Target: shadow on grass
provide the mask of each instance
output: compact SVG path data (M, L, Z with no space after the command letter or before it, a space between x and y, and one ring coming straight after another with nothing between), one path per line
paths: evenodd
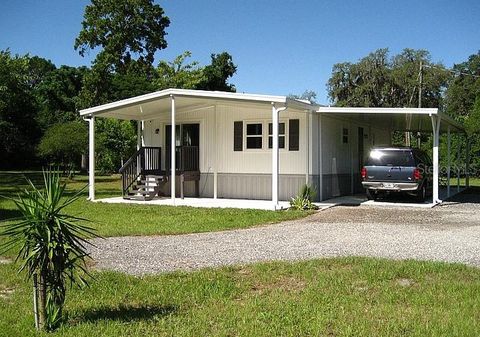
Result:
M472 186L460 193L455 195L447 200L447 201L455 203L472 203L476 204L480 203L480 187L476 186Z
M103 307L81 313L77 318L73 320L72 324L78 324L82 322L94 322L108 320L122 322L145 321L153 319L165 317L175 313L178 308L172 305L162 306L147 305L138 307L130 306L121 306L118 308Z
M18 218L22 215L20 211L15 209L0 209L0 221L8 220Z

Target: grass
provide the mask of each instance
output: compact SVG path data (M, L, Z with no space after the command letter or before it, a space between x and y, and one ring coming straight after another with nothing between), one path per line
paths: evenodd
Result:
M97 229L98 234L104 236L147 235L159 235L193 233L245 228L263 224L274 223L306 216L310 212L292 211L275 211L228 209L213 209L164 206L137 205L94 203L87 201L87 189L84 193L85 197L70 206L67 210L71 214L86 218L92 221L91 226ZM18 189L25 187L25 176L32 180L35 184L42 184L41 172L0 172L0 195L14 197ZM121 195L120 180L119 175L96 177L96 198L101 198ZM0 221L6 221L19 215L11 201L0 199ZM78 176L71 180L67 180L67 187L70 192L80 189L88 183L88 176Z
M114 272L94 272L90 288L69 290L67 294L65 323L54 333L39 334L34 331L33 323L31 283L17 272L19 264L6 262L0 256L0 337L24 336L201 336L480 336L480 269L454 264L362 258L339 258L290 263L286 262L274 262L189 272L176 272L154 276L136 277ZM246 227L302 216L306 213L257 211L197 209L182 207L98 204L83 199L71 206L70 212L93 219L93 224L102 235L172 234ZM0 194L12 196L24 181L19 173L0 173ZM99 177L96 193L101 197L116 195L119 190L118 177ZM7 220L17 215L10 201L2 200L0 204L0 220ZM70 191L85 185L86 177L81 176L67 183ZM40 176L34 172L27 175L38 183Z
M470 186L473 186L480 187L480 178L472 177L471 177L469 181ZM456 176L455 178L452 177L450 180L450 184L452 188L455 188L457 185L457 180ZM464 178L460 178L460 186L465 186L466 184L466 179ZM447 180L445 177L445 185L446 187L446 182ZM453 176L453 174L451 175Z
M340 258L291 263L276 262L218 269L210 269L189 273L180 272L140 278L112 272L95 273L91 287L83 290L74 289L67 294L66 311L67 321L59 330L47 336L287 336L478 336L480 332L480 270L460 265L428 262L396 261L362 258ZM15 265L0 265L0 295L5 288L15 289L8 297L0 297L0 336L34 336L30 285L14 271Z

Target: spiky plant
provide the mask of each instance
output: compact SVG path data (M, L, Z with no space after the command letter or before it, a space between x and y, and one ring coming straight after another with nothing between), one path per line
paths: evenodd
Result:
M298 210L306 210L319 209L313 202L316 196L316 189L313 187L305 184L301 188L298 195L290 199L290 205L291 209Z
M42 330L51 330L57 327L61 321L66 291L67 282L83 286L87 284L86 279L88 275L85 262L88 255L86 247L89 243L86 239L97 236L93 229L81 223L87 220L64 213L66 207L76 201L81 195L83 188L69 197L66 193L66 185L61 183L59 174L53 170L43 171L44 184L43 188L38 188L27 178L28 188L21 192L16 199L12 199L21 214L17 220L3 226L0 235L8 238L2 245L0 250L5 251L12 249L19 249L16 260L23 260L19 271L26 271L28 279L38 279L38 287L36 295L38 299L38 328Z

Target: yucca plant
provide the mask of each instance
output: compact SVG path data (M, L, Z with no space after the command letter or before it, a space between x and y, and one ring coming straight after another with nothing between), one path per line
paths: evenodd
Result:
M34 303L37 303L35 312L36 328L42 330L51 330L56 328L61 321L67 283L85 286L88 274L85 263L88 256L86 246L90 244L86 239L97 236L91 228L82 224L87 220L64 213L65 208L77 200L85 188L68 197L65 190L66 185L61 183L59 174L53 170L43 171L44 184L43 188L38 188L27 178L28 188L21 192L13 201L20 212L22 216L11 223L2 226L0 235L8 238L0 247L0 251L6 251L12 249L18 249L17 260L23 260L19 271L26 271L28 279L33 279L35 290Z
M290 199L290 205L291 209L298 210L306 210L319 209L313 202L316 196L316 191L314 187L309 186L305 184L301 188L298 195Z

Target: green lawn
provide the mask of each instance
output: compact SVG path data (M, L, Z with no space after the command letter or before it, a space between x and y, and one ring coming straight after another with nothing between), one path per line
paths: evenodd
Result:
M180 272L140 278L109 272L96 273L90 288L68 292L66 305L67 323L50 336L304 336L480 336L480 270L463 266L438 263L406 261L394 261L360 258L342 258L293 263L269 263L219 269L210 269L189 273ZM30 285L15 273L13 265L0 265L0 289L13 289L12 293L0 298L0 336L34 336Z
M176 272L155 276L135 277L113 272L94 272L90 288L68 290L66 305L66 321L59 330L48 334L36 334L33 327L32 296L31 283L25 280L25 274L17 274L18 264L5 262L0 256L0 337L27 336L172 336L480 336L480 269L454 264L360 258L325 259L291 263L276 262L203 270L195 272ZM174 234L245 227L302 216L302 213L285 212L198 209L131 205L92 204L84 199L71 206L70 212L91 218L102 235ZM14 195L17 186L23 183L20 174L0 172L0 195ZM119 189L118 177L99 177L97 194L101 197L115 195ZM2 200L0 204L0 219L7 220L16 214L11 202ZM85 185L86 177L79 177L69 183L70 190ZM38 173L28 173L31 178L39 181Z
M87 189L84 193L85 197L73 204L67 209L71 214L86 218L92 221L91 226L97 229L99 234L103 236L173 234L215 231L250 227L258 225L279 222L305 216L311 213L296 211L273 211L228 209L214 209L181 207L95 203L87 201ZM20 173L16 172L0 172L0 195L14 197L18 188L25 186L24 174L37 184L41 184L41 173L35 172ZM96 197L100 198L121 195L119 175L113 176L104 176L96 178ZM0 221L9 219L18 215L12 202L4 199L0 199ZM86 185L88 181L87 176L78 176L74 179L67 181L69 191L78 190Z
M469 179L470 186L475 186L480 187L480 178L472 177ZM450 179L450 183L451 187L456 187L457 185L457 179L456 177ZM461 178L460 181L460 186L465 186L466 184L466 180L465 178ZM447 181L445 177L445 182Z

